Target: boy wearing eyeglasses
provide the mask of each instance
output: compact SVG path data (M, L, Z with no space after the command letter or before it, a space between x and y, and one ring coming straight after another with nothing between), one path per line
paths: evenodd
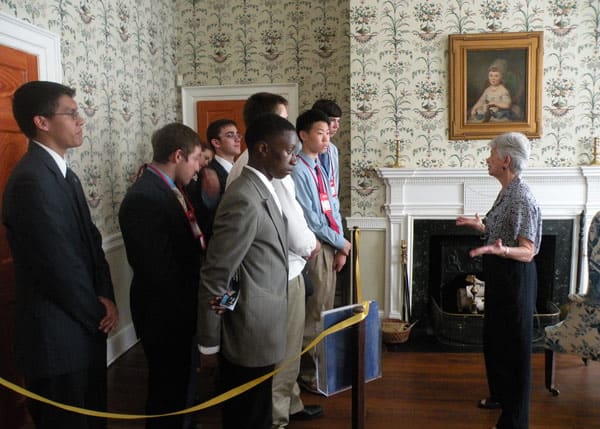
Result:
M234 161L241 151L241 141L242 137L237 128L237 124L232 119L221 119L211 122L207 129L207 141L214 151L215 155L213 160L199 173L196 181L192 181L186 188L198 216L199 225L205 234L208 241L212 235L212 227L217 207L225 190L227 178L233 166Z
M84 119L79 115L74 89L54 82L33 81L24 84L15 91L13 98L13 114L20 129L29 139L28 150L13 170L4 189L2 215L15 268L16 318L15 348L18 365L24 376L26 389L49 399L69 405L102 411L106 410L106 337L119 322L108 264L103 251L101 234L92 221L83 188L75 173L68 167L65 158L66 150L82 146ZM106 420L64 411L51 405L31 400L28 407L36 428L106 428Z

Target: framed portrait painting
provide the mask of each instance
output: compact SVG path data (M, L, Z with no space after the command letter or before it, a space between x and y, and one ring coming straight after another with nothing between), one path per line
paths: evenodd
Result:
M449 36L449 71L450 83L449 128L451 140L487 139L503 133L513 131L521 132L531 138L539 138L541 134L542 65L543 53L543 32L459 34Z

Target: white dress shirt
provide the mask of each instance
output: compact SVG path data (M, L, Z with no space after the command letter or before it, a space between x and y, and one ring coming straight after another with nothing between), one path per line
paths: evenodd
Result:
M66 178L67 167L65 159L60 155L56 152L47 146L34 140L31 140L35 143L41 147L50 154L50 155L54 160L56 163L64 178L65 177Z
M281 179L273 179L270 183L274 189L282 208L283 213L287 219L289 280L293 279L301 273L306 263L306 259L316 247L316 237L308 227L302 208L296 200L295 184L289 175ZM248 158L248 153L246 149L238 158L234 164L227 178L226 188L240 175L244 166L247 166Z
M218 155L215 155L214 159L217 162L223 167L228 174L230 173L233 166L233 165L234 164L229 161Z
M247 164L249 159L248 150L246 149L241 154L238 158L234 163L231 169L227 178L226 183L225 189L227 189L234 180L238 178L241 173L243 169Z
M316 247L316 238L314 234L308 227L303 211L296 198L295 189L295 185L290 175L280 179L273 179L272 184L281 202L284 213L287 219L288 251L288 256L289 280L293 279L301 273L306 263L306 259Z

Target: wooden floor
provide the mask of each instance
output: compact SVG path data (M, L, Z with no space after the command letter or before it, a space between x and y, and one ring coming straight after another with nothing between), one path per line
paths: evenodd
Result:
M435 353L391 352L383 350L383 377L368 384L366 390L367 415L366 427L376 429L430 429L441 428L450 429L491 428L496 422L500 411L479 410L475 405L476 400L487 395L483 358L480 353ZM600 362L590 362L587 368L577 357L557 354L556 369L557 384L561 393L555 398L544 387L543 378L544 354L538 353L533 356L533 378L530 428L559 429L600 428ZM109 406L111 412L142 413L145 396L145 363L141 347L137 345L113 364L109 369ZM328 398L303 392L304 403L322 405L325 411L325 417L308 422L290 422L289 429L351 429L351 393L347 391ZM219 429L219 411L217 406L193 416L202 429ZM108 428L144 428L143 421L127 421L111 420ZM201 382L206 400L212 393L211 385L203 375Z

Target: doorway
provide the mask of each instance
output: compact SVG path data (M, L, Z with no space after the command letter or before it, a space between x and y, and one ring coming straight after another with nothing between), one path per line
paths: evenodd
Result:
M238 101L245 100L253 94L259 92L269 92L281 95L288 100L288 119L294 124L298 114L298 85L294 83L287 84L264 84L242 85L208 86L198 86L182 87L182 111L183 123L196 131L204 139L205 129L199 129L197 121L198 116L197 103L204 101ZM242 106L244 104L239 102L238 107Z

